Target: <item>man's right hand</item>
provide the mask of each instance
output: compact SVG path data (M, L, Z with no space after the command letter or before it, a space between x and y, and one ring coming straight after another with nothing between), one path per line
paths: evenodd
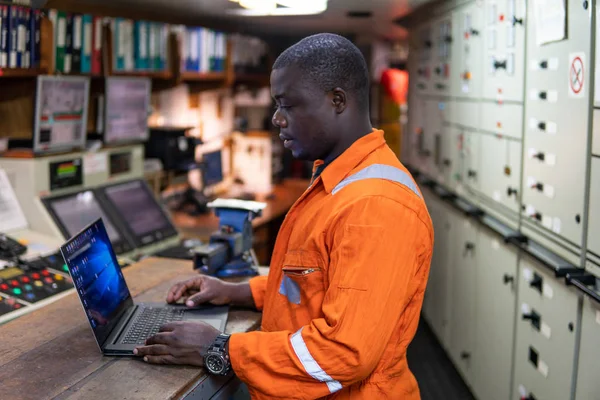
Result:
M249 283L229 283L210 276L201 275L178 283L172 286L167 295L167 302L171 304L175 303L183 298L187 307L194 307L206 303L217 305L232 304L256 308L255 307L250 288Z

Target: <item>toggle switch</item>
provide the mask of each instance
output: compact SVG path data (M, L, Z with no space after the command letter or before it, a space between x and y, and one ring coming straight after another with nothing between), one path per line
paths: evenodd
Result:
M499 69L504 68L502 69L507 69L507 62L506 60L502 61L495 60L493 65L496 70Z
M516 198L518 192L516 188L508 187L507 190L507 196L510 197L514 194Z
M540 99L545 100L547 99L547 92L542 91L542 92L539 93L538 96Z
M515 26L518 24L523 25L523 18L518 18L515 16L513 16L512 25Z
M543 287L543 279L541 276L534 272L534 273L533 277L529 283L529 287L537 289L540 293L542 293Z
M532 157L535 158L539 159L540 161L544 161L545 159L545 154L543 152L539 152L539 153L533 155Z
M544 188L544 187L543 183L537 182L539 183L534 183L531 187L532 189L536 189L540 191L541 192L543 192Z
M531 324L534 328L539 331L540 329L541 316L535 311L531 309L531 312L522 314L522 319L525 320L529 320Z

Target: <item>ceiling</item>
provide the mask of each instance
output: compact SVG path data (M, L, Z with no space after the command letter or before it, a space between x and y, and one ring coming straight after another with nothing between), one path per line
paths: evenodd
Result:
M200 21L209 19L214 22L219 21L238 31L257 34L287 36L301 36L318 32L331 32L356 35L367 40L375 38L390 39L400 39L406 37L406 31L392 21L407 14L412 10L429 0L328 0L328 9L323 14L308 16L246 17L229 15L226 10L233 8L239 8L239 5L228 0L85 0L89 1L99 1L106 5L150 8L157 12L163 12L175 17L184 18L188 21L196 18ZM350 18L346 15L348 11L368 11L373 14L368 18Z

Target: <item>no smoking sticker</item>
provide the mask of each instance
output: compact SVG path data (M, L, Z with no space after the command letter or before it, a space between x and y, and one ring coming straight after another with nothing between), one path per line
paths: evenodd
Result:
M585 81L587 78L586 76L587 72L585 64L585 53L581 52L577 53L571 53L569 56L569 96L572 98L580 98L584 97L585 93Z

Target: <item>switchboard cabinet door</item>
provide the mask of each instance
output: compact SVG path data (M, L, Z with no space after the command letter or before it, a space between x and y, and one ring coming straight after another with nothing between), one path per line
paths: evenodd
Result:
M482 2L474 2L458 9L454 14L455 22L458 26L459 34L457 38L458 44L456 61L457 67L452 73L452 77L453 85L458 88L454 91L456 97L473 98L480 98L482 93L482 65L481 61L483 46L483 37L482 33L483 27L483 6Z
M480 130L504 137L508 137L519 140L523 140L523 106L520 104L500 104L489 102L485 102L481 104L481 121Z
M431 24L425 24L415 29L415 33L411 40L412 53L411 57L414 57L416 67L414 71L411 71L411 82L415 82L415 93L420 95L425 94L429 94L432 88L432 73L431 69L433 64L434 48L434 39L432 33L432 28Z
M588 224L588 237L587 242L589 251L593 253L598 257L600 257L600 157L593 157L591 161L592 163L590 183L590 200Z
M481 60L483 60L482 67L483 77L483 97L490 100L519 102L523 102L523 86L525 70L525 24L528 23L526 16L526 0L490 0L485 2L484 9L483 48Z
M582 219L584 203L587 144L590 96L594 89L590 87L591 13L592 7L584 7L581 1L565 1L567 18L564 33L564 40L539 44L538 27L544 23L532 18L528 18L528 68L526 84L525 117L530 125L525 133L524 180L523 185L527 187L523 194L523 201L526 206L525 215L530 224L538 225L549 234L553 233L559 238L566 239L577 246L581 246L582 236ZM555 33L561 33L560 28L556 26Z
M489 400L504 400L509 399L511 390L510 383L512 364L513 336L516 299L517 259L517 253L494 234L483 228L478 232L476 258L477 266L476 279L475 324L476 322L475 348L473 354L473 388L477 398Z
M581 339L577 383L575 400L585 400L598 398L600 391L600 379L598 379L598 371L600 371L600 311L598 303L588 297L584 298L581 332Z
M450 81L452 61L456 46L456 27L453 23L453 19L450 14L439 19L432 23L432 28L435 46L433 53L432 75L433 87L428 92L428 94L435 95L442 95L446 96L450 94L451 87Z
M462 148L463 166L463 183L469 188L476 191L480 191L481 173L480 163L481 161L481 134L465 129L463 132Z
M445 129L444 125L445 107L445 103L438 100L426 100L426 118L424 134L424 149L423 156L426 160L428 174L432 177L436 177L441 174L443 165L441 159L442 139Z
M520 259L517 305L518 311L517 320L515 358L515 379L513 391L513 398L517 399L521 396L531 394L538 399L569 399L571 391L579 296L575 290L566 286L563 279L557 279L543 266L527 257Z
M453 248L452 236L454 220L451 216L452 211L436 196L432 195L425 199L433 222L435 233L434 249L424 303L424 313L433 331L444 347L448 348L450 339L449 329L450 313L452 308L451 285L453 278L452 263L451 263Z
M443 132L441 151L441 156L442 172L440 181L450 189L454 190L457 184L461 182L462 176L462 167L459 147L461 142L461 132L458 128L446 126Z
M477 245L477 227L470 221L460 214L450 214L455 220L452 224L453 229L452 236L454 244L453 270L452 299L452 312L450 322L451 337L450 356L467 384L472 385L473 381L473 357L474 347L476 294L475 290L476 278L476 259L478 250Z
M423 156L426 148L425 145L425 140L426 102L420 96L416 96L410 105L409 111L410 113L408 124L408 136L410 141L408 144L411 150L411 165L420 171L425 172L427 158Z
M481 156L482 164L480 180L481 193L504 207L516 213L519 213L519 190L521 159L521 145L520 141L488 134L483 134L480 136L481 146Z

